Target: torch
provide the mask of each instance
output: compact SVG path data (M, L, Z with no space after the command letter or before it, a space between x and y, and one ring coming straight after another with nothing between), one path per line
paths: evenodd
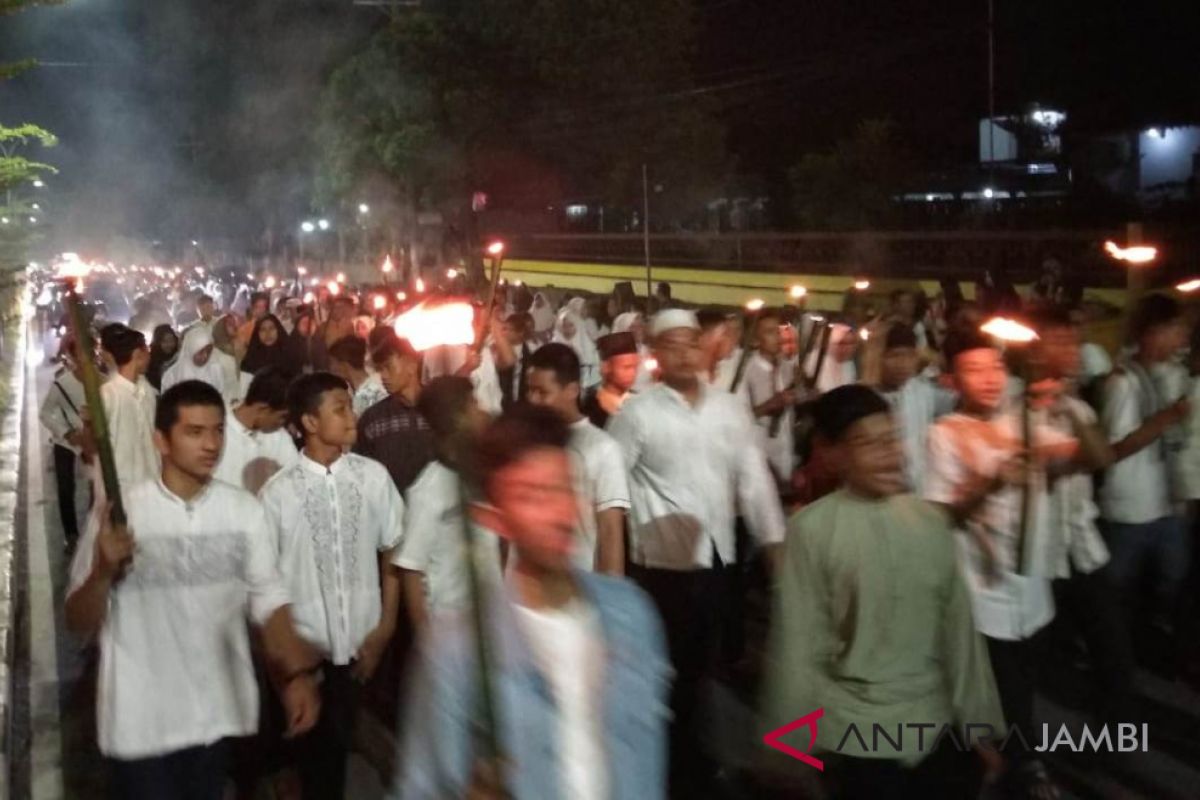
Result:
M1035 331L1013 320L1002 317L995 317L985 322L979 330L984 333L1006 343L1010 349L1023 348L1038 338ZM1023 575L1028 551L1028 529L1032 495L1031 488L1032 470L1028 470L1021 491L1020 517L1018 535L1018 553L1017 572ZM1022 353L1019 370L1024 386L1021 410L1021 430L1023 451L1030 455L1032 447L1032 425L1030 403L1030 386L1032 378L1027 353Z
M94 344L89 327L84 318L76 288L76 281L82 280L88 272L86 265L76 260L60 270L60 276L72 279L67 281L66 303L78 351L77 357L81 370L81 378L106 495L111 502L110 519L115 526L122 527L128 522L122 499L106 414L100 392L100 380L93 356Z
M394 265L389 255L385 256L385 259L381 267L381 271L383 275L383 282L386 287L389 283L390 277L394 270Z
M462 536L466 554L466 562L477 667L476 673L477 695L481 713L475 716L475 734L486 758L497 759L500 754L497 715L491 676L491 652L484 623L485 587L480 577L475 533L469 512L471 503L467 482L459 473L459 497L462 520ZM399 316L393 325L397 335L408 340L417 351L422 352L441 346L482 346L482 340L475 335L473 307L467 302L434 303L427 300Z
M764 306L764 300L755 298L747 302L745 306L746 312L745 322L742 339L742 349L730 389L731 393L736 393L744 374L753 346L755 335L755 330L759 316Z
M801 380L807 396L815 386L823 366L826 354L828 350L832 327L824 317L813 316L813 326L810 330L803 347L799 349L797 365L801 372ZM769 433L770 439L778 436L782 424L783 412L777 412L772 418ZM815 346L820 347L814 371L811 376L806 373L805 365ZM795 389L798 382L794 381L790 388Z

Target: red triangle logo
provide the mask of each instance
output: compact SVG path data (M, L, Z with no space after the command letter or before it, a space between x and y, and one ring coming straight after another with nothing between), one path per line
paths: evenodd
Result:
M817 722L824 714L824 709L818 709L810 713L766 734L762 739L765 744L822 772L824 767L823 761L812 756L807 752L803 752L781 741L783 737L800 728L808 728L810 732L810 740L807 748L810 752L815 743L818 729Z

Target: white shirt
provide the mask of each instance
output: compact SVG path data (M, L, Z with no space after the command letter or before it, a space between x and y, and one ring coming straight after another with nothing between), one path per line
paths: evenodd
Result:
M714 390L701 383L699 399L695 407L668 385L660 384L630 398L606 428L621 448L629 474L631 507L631 561L649 567L688 570L712 567L714 548L724 564L735 563L734 518L739 507L753 533L762 545L783 542L784 522L775 484L761 452L753 444L754 428L742 402L730 393Z
M160 473L160 456L153 442L154 422L157 394L144 377L139 377L136 384L115 372L101 387L101 395L106 415L118 478L122 486L133 486L143 482L156 480ZM97 498L103 495L103 483L97 489Z
M100 750L109 757L138 760L258 731L259 700L246 622L247 615L259 626L288 601L270 552L267 524L261 505L248 493L213 480L201 494L186 503L156 479L130 487L125 493L129 529L138 545L132 563L124 578L110 589L108 609L98 637L101 656L98 676L97 719ZM72 564L69 592L80 588L92 570L99 517L93 514Z
M1093 478L1090 473L1074 472L1058 478L1051 489L1051 530L1062 533L1055 543L1055 550L1052 554L1052 562L1055 566L1055 578L1070 578L1072 565L1079 573L1091 574L1109 561L1110 555L1096 525L1099 512L1093 498ZM1061 401L1084 425L1096 425L1097 415L1088 404L1074 397L1062 396ZM1070 419L1062 415L1051 415L1048 421L1057 431L1069 436L1074 435Z
M388 397L389 393L385 389L380 378L377 373L370 373L360 386L355 390L352 401L352 407L356 416L360 416L374 404Z
M1191 409L1188 419L1184 422L1185 432L1182 449L1178 456L1176 475L1176 485L1181 499L1188 500L1200 499L1200 380L1188 375L1186 386L1191 405Z
M1053 576L1054 565L1049 564L1050 520L1044 473L1036 471L1032 480L1028 542L1030 574L1017 574L1022 491L1012 485L991 493L967 523L966 534L958 537L959 560L971 595L976 627L983 635L1002 640L1026 639L1053 619L1055 608L1048 578ZM1021 423L1018 414L1002 413L987 422L958 413L946 416L930 428L925 499L953 506L980 476L995 477L1001 465L1021 448ZM1065 440L1042 423L1034 426L1034 443L1040 446ZM976 538L986 538L996 557L997 577L987 578L986 558Z
M1169 470L1165 455L1166 448L1161 439L1109 467L1100 490L1099 503L1103 519L1119 523L1140 524L1166 517L1172 513ZM1154 401L1132 372L1120 371L1110 375L1105 384L1101 423L1110 442L1116 443L1141 426L1146 418L1154 413Z
M470 601L470 590L465 554L459 480L458 475L439 461L434 461L427 465L407 491L404 519L405 535L400 546L393 554L392 563L401 568L422 573L426 591L426 601L430 614L465 609ZM499 537L477 527L475 537L478 559L493 580L498 581L500 574Z
M1167 460L1171 478L1172 500L1179 502L1200 498L1200 475L1196 471L1196 465L1200 464L1200 431L1196 430L1200 409L1195 406L1196 398L1200 395L1187 368L1180 363L1170 361L1156 366L1150 371L1160 396L1167 403L1174 402L1186 395L1193 404L1189 417L1166 434Z
M268 433L253 431L245 426L231 408L226 416L224 447L213 477L243 489L255 495L279 469L293 465L298 459L298 452L291 438L285 430L281 429Z
M579 511L573 560L578 568L590 571L594 569L598 534L597 513L615 508L630 509L629 489L621 450L612 436L599 428L585 417L570 426L570 438L568 446L572 467L572 480L579 505Z
M600 800L608 796L608 765L610 761L604 748L603 728L605 721L600 702L603 692L605 654L602 635L594 612L587 604L576 599L561 609L531 609L519 604L515 606L517 623L528 642L534 663L549 685L559 714L561 750L559 756L560 788L552 795L573 800Z
M733 354L717 363L710 381L708 373L703 376L707 383L714 388L726 392L732 391L733 382L740 359L741 348L738 348Z
M939 388L925 378L918 376L909 380L898 390L880 392L892 408L895 420L900 430L905 458L905 474L909 488L916 494L922 494L925 480L928 432L931 424L940 416L951 411L956 401L956 394Z
M796 366L794 361L780 356L777 365L770 362L757 351L749 359L738 391L752 417L754 408L795 383ZM772 414L755 417L756 439L760 449L780 480L790 480L794 465L794 406L788 406L776 425ZM777 433L772 437L771 431L774 426Z
M82 431L83 427L81 412L86 403L83 385L71 371L63 369L59 372L50 386L39 410L39 420L49 433L54 444L71 450L78 455L80 451L78 447L68 442L66 438L70 433Z
M279 570L293 600L293 617L298 633L336 665L348 665L366 637L380 622L382 611L378 553L394 548L401 539L404 504L384 466L373 460L353 453L344 454L327 469L301 453L296 463L276 474L262 489L261 496L269 521Z
M1108 375L1113 369L1112 359L1104 348L1097 344L1089 342L1085 342L1080 347L1081 368L1080 381L1085 384L1096 378Z

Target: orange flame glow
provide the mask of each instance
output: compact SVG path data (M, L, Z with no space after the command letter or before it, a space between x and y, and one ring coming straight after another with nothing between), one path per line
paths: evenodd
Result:
M501 241L494 241L486 247L486 251L490 256L497 257L502 255L505 249L505 244Z
M381 271L386 274L387 273L392 273L394 270L394 265L389 255L386 256L381 268Z
M796 285L790 288L789 293L790 297L794 300L800 299L806 296L807 292L806 288L804 286Z
M373 299L373 308L378 311L384 309L387 303L386 299L383 296L377 295Z
M980 328L981 332L1003 341L1014 343L1028 343L1038 338L1035 331L1011 319L1000 317L995 317L985 322Z
M1190 293L1200 289L1200 279L1192 279L1176 285L1176 290L1185 293Z
M469 304L460 302L435 305L422 303L397 318L393 326L398 336L407 339L417 351L424 351L437 346L450 345L470 345L475 343L474 312Z
M764 300L756 298L747 302L745 305L746 310L753 312L760 311L764 306Z
M1158 249L1152 246L1138 245L1123 248L1111 241L1106 241L1104 247L1110 256L1117 260L1137 265L1150 263L1158 257Z

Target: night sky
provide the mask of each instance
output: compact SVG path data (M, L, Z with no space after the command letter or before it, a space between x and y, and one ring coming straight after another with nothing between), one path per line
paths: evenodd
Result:
M303 213L308 194L305 161L312 158L308 127L325 69L377 21L377 11L353 7L348 0L77 0L61 8L36 9L0 20L0 61L32 56L54 64L0 87L0 119L9 124L28 120L51 127L63 140L53 159L65 172L57 182L60 212L81 228L119 230L133 234L188 225L253 230L273 203L285 214ZM964 163L976 152L976 123L987 109L986 0L695 0L700 30L694 77L729 128L728 143L743 174L781 174L805 152L829 146L863 118L890 117L921 156L933 163ZM997 105L1001 114L1034 102L1066 109L1076 130L1134 127L1200 119L1200 17L1194 0L1151 2L997 0Z

